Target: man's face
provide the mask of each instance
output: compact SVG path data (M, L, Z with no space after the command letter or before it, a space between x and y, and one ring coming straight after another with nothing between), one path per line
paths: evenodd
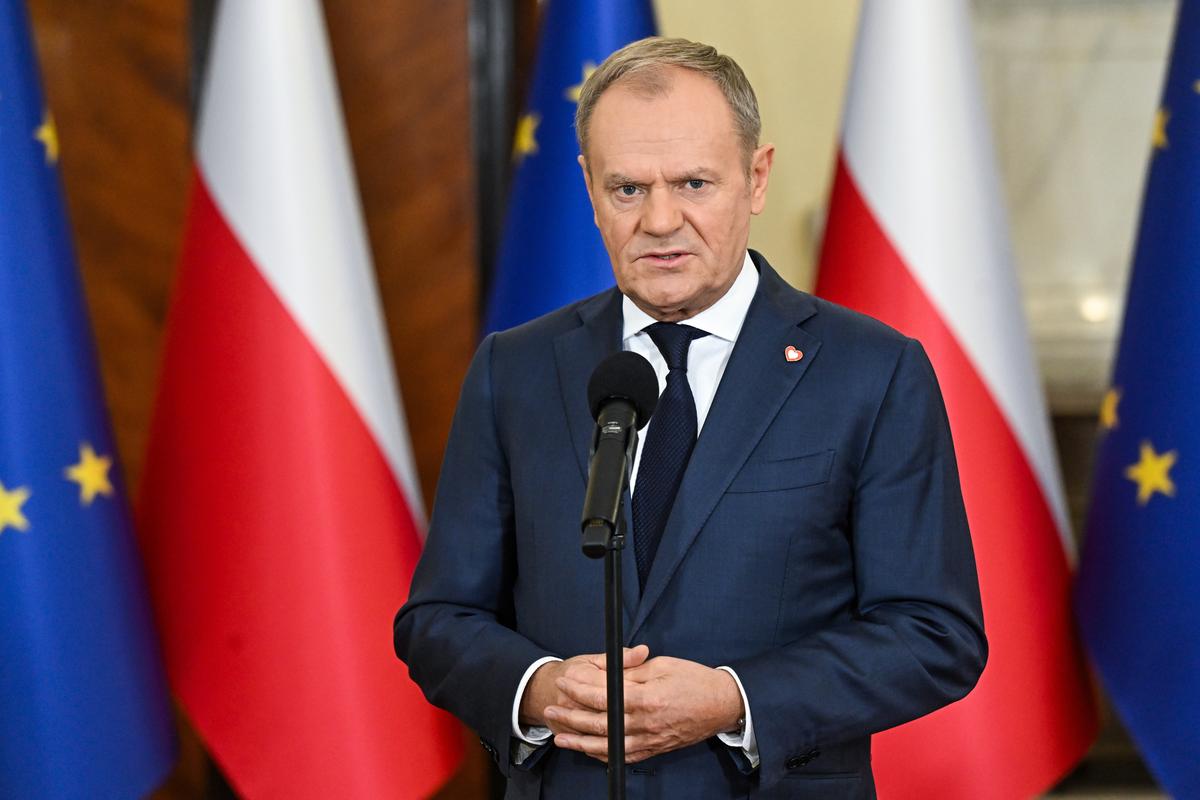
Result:
M686 319L711 306L729 289L741 269L749 236L750 216L763 210L774 146L762 145L751 157L749 176L731 110L716 83L701 74L681 68L668 68L670 88L664 96L647 96L619 82L602 93L590 119L588 153L580 159L598 227L611 260L619 289L644 311L662 322Z

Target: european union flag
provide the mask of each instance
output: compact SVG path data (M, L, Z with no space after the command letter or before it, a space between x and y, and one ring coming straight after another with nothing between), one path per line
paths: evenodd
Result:
M1152 157L1113 383L1102 405L1096 467L1075 599L1084 638L1114 704L1158 780L1169 793L1180 798L1200 797L1200 338L1200 4L1185 0L1179 4L1174 45L1162 102L1156 116Z
M131 798L145 795L159 784L174 762L174 728L143 578L101 392L93 346L70 244L57 173L59 144L53 120L40 95L26 14L21 0L0 0L0 798Z
M585 78L610 54L628 43L655 34L654 15L648 0L550 0L545 9L528 106L518 121L513 151L516 162L505 227L485 318L485 333L508 328L614 285L612 270L595 222L576 157L579 153L573 125L579 90Z

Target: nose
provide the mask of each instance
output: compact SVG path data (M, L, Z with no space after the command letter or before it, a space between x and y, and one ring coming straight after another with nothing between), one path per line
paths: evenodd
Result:
M641 228L646 234L657 237L667 236L677 231L682 224L683 217L676 197L669 191L656 188L649 191L645 200L642 205Z

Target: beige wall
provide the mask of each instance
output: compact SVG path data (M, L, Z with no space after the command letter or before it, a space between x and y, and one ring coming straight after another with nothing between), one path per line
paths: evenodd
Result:
M859 0L752 0L728 3L717 0L655 0L659 26L663 35L684 37L710 43L739 62L755 88L763 119L763 140L775 143L777 151L766 211L754 222L750 245L762 251L787 279L802 289L810 287L832 170L844 93L859 10Z

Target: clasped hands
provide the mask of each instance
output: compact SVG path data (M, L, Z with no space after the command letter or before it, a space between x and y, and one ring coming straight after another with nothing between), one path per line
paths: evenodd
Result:
M695 662L664 656L650 658L648 646L641 645L623 650L626 762L633 763L701 741L719 733L735 730L744 710L741 694L732 676L727 671L710 668ZM590 654L541 665L530 679L520 705L520 719L523 724L548 726L553 733L555 746L581 752L606 762L608 753L605 654Z

